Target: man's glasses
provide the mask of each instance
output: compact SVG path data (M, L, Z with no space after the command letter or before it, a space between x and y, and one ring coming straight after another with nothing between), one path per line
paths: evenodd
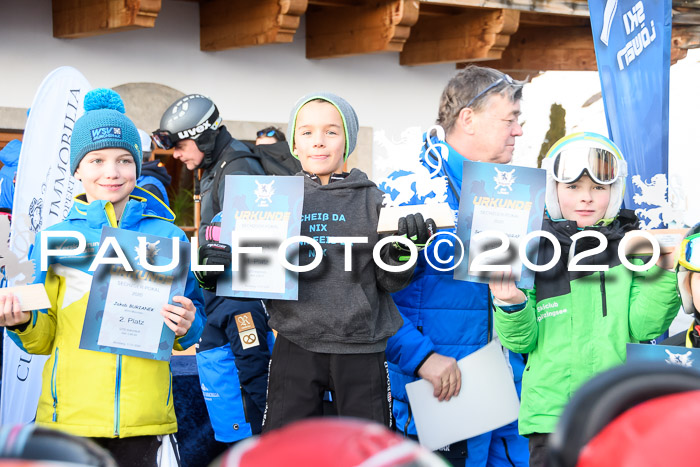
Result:
M507 74L503 74L503 76L489 85L480 92L469 101L463 108L469 108L477 100L493 89L500 85L500 84L505 82L509 85L514 85L516 84L512 77Z
M261 130L257 132L257 138L260 138L264 136L269 137L277 137L277 130L269 130L267 131Z

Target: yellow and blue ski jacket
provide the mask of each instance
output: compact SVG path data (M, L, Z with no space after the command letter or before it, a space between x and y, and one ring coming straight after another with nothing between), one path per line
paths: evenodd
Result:
M30 322L7 334L27 353L51 355L43 370L42 389L35 423L84 437L123 437L170 434L178 431L172 396L172 376L169 362L80 349L80 341L93 274L88 269L97 251L103 225L188 241L183 231L173 224L174 214L162 202L146 191L136 186L117 226L112 204L107 201L86 202L85 194L75 197L73 206L65 221L54 225L37 234L35 246L30 254L35 266L34 283L44 283L51 305L49 309L33 311ZM82 254L75 256L49 256L47 271L42 271L40 265L41 234L45 231L77 231L85 235L87 246ZM195 319L187 334L175 339L175 349L182 350L198 342L205 321L202 294L191 270L187 277L185 295L192 300L197 310Z

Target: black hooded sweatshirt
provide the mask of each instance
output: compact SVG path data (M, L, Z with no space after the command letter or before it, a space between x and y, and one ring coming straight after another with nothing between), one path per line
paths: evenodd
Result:
M375 264L372 254L374 246L380 239L377 228L383 193L359 169L353 169L348 176L323 185L303 173L297 175L305 175L301 235L316 239L324 250L324 256L319 266L308 272L299 273L298 301L272 300L269 304L270 326L290 341L311 352L344 354L381 352L385 350L387 340L399 329L403 322L390 294L403 288L410 282L414 268L398 273L389 273ZM345 245L328 243L328 237L354 237L368 237L368 243L359 243L352 246L352 271L345 271ZM314 260L312 245L304 244L299 249L299 266L307 265ZM390 259L386 246L381 253L383 261L393 266L401 264Z

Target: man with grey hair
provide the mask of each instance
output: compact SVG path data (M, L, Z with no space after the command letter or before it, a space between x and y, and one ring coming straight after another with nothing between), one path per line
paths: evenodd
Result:
M405 388L407 383L423 378L433 385L435 398L446 401L460 393L462 376L456 361L485 346L492 338L491 300L488 285L455 280L450 267L456 255L454 249L445 242L433 242L427 249L427 257L449 259L441 271L433 267L420 254L411 285L392 295L404 319L404 326L388 341L386 353L389 366L396 429L410 437L417 436ZM403 204L422 204L429 200L448 203L455 213L456 223L462 179L462 162L466 160L508 164L512 159L515 139L523 133L519 120L523 84L492 68L469 66L455 75L446 86L441 96L437 122L445 131L444 141L440 141L439 134L426 134L419 167L415 172L396 171L380 184L388 205ZM517 433L517 421L491 432L444 447L439 452L455 466L479 466L528 465L528 441ZM518 390L524 365L523 356L514 354L509 357ZM421 184L426 179L442 178L444 183ZM430 185L433 190L427 193L417 187ZM446 150L441 153L436 146L442 142ZM479 375L464 375L468 378Z
M522 96L522 84L514 80L509 76L491 68L472 66L461 71L449 81L441 96L438 117L436 123L442 126L445 131L447 143L462 156L470 160L497 163L509 163L513 155L515 138L524 134L518 120L520 113L520 100Z

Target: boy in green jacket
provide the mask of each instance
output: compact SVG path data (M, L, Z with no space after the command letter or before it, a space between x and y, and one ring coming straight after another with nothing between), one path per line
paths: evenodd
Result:
M632 211L620 210L626 178L626 164L617 146L606 137L593 133L576 133L561 139L551 148L543 164L547 171L546 207L548 215L542 229L554 235L561 247L561 255L552 268L536 274L534 289L524 292L516 288L511 274L493 275L490 285L496 307L495 328L503 345L514 352L530 354L523 377L519 429L522 435L529 437L530 466L545 465L547 455L546 444L548 435L553 432L559 416L574 392L596 374L626 361L626 343L652 339L663 333L669 326L680 306L674 273L663 268L672 259L670 254L662 255L650 269L639 271L631 270L645 262L641 259L626 260L617 253L620 241L628 231L639 229L639 221ZM556 254L552 242L544 238L540 242L538 263L545 266ZM581 231L602 234L604 238L583 237L574 242L570 238ZM570 255L596 252L577 261L569 261ZM595 271L577 270L576 263L580 266L594 266Z

